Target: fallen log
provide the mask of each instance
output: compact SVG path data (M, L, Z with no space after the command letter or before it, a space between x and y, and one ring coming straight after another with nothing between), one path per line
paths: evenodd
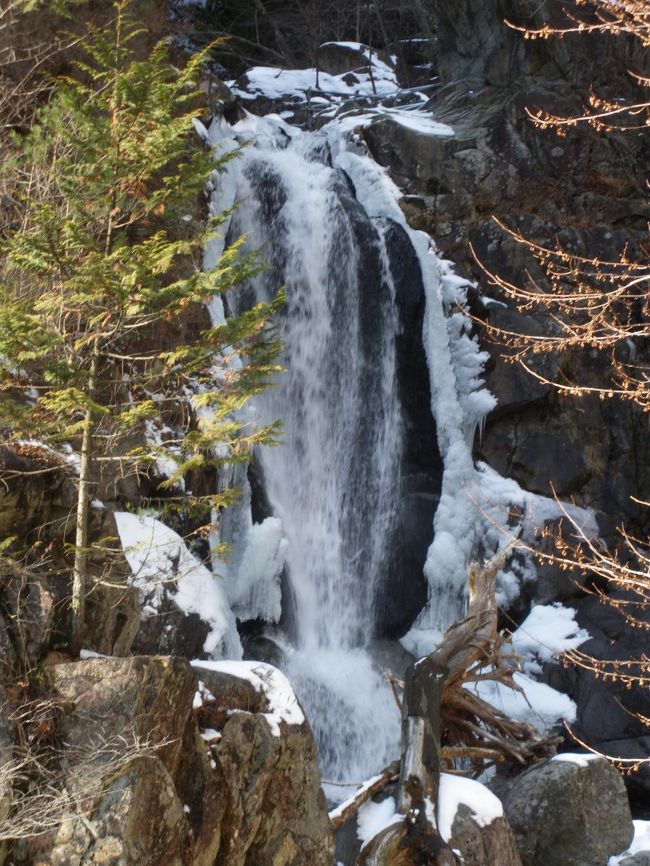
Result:
M404 814L404 821L386 828L367 847L358 863L364 866L454 866L457 858L440 835L437 825L438 793L441 769L459 757L479 767L509 759L525 764L544 755L553 747L530 726L512 719L464 687L465 683L490 679L521 692L513 679L515 657L501 653L503 641L497 633L496 576L510 551L508 547L483 566L473 563L468 574L469 596L467 616L449 627L435 651L415 662L406 672L402 705L402 757L398 793L398 811Z
M366 782L349 798L329 813L330 830L334 832L344 825L358 810L364 803L377 793L382 790L390 783L398 780L400 761L394 761L379 774Z

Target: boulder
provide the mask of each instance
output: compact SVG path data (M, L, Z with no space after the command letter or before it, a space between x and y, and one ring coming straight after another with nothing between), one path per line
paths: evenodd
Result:
M593 866L606 863L609 857L627 849L633 837L634 829L624 784L618 772L604 759L583 755L561 755L543 764L535 766L516 778L503 799L504 810L516 839L523 866Z
M460 804L452 825L452 836L447 840L451 849L460 852L464 866L490 866L494 864L500 866L521 866L522 863L514 836L507 819L499 816L484 826L477 821L474 813L466 804Z

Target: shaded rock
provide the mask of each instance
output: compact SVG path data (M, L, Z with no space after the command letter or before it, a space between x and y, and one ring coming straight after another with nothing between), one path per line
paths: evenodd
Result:
M210 117L222 117L229 123L234 124L245 117L245 112L228 86L220 79L214 75L206 72L200 83L200 89L205 95L206 107Z
M524 866L591 866L607 863L608 857L627 849L633 836L633 825L624 784L618 772L604 759L587 759L584 755L565 760L555 759L531 768L515 779L503 800L504 810L514 833Z
M4 557L0 562L0 593L2 614L0 616L0 673L9 674L12 670L16 672L18 667L28 670L39 660L49 643L54 625L55 613L55 600L45 583L36 573L25 568L21 564Z
M399 501L387 548L386 562L380 574L373 577L375 584L374 615L377 637L399 637L407 631L426 602L428 589L423 569L431 539L431 528L441 489L442 461L437 446L436 427L429 408L431 401L428 366L421 338L425 304L421 269L411 244L401 226L392 225L387 234L387 249L395 285L399 287L396 299L400 324L396 338L398 396L401 404L404 426L400 473Z
M650 768L646 762L635 771L625 776L624 780L635 816L650 821ZM642 761L647 759L650 754L650 735L646 735L610 740L598 741L597 746L598 750L609 756ZM635 703L634 698L626 700L626 706Z
M369 645L368 650L373 662L383 670L394 673L398 677L403 679L407 669L416 661L415 657L408 651L397 641L377 639L372 641Z
M647 728L635 714L650 716L650 693L648 689L636 686L629 689L619 679L605 681L583 667L572 666L544 665L543 680L553 687L568 694L577 703L577 717L573 727L575 734L595 748L609 755L627 757L648 756L650 744ZM597 659L607 662L630 659L640 659L647 650L647 630L632 628L619 610L591 595L585 598L571 599L571 606L577 610L576 620L592 637L581 646L581 650ZM650 792L650 768L644 767L637 772L624 778L634 809L647 810ZM610 595L614 603L625 603L625 593L617 592ZM650 621L650 614L635 607L635 614ZM641 672L640 664L635 671Z
M169 593L165 592L156 615L140 620L137 633L134 638L132 648L134 652L145 654L166 654L188 658L200 657L203 653L203 646L210 629L209 625L203 621L198 614L185 612L179 608Z
M485 826L479 826L471 809L466 804L460 804L452 825L452 835L448 842L451 849L460 851L464 866L490 866L494 864L500 866L521 866L521 860L512 830L505 816L497 818Z
M134 586L104 585L97 584L87 598L83 643L84 647L105 655L118 656L128 656L140 628L141 612L138 591Z
M355 864L360 853L361 847L361 842L358 837L357 828L357 820L356 815L335 832L335 861L346 864L349 863Z
M408 128L389 117L380 117L362 133L375 160L381 165L389 167L392 174L399 179L401 188L406 192L428 195L454 194L462 187L461 170L459 165L456 172L451 171L452 166L447 163L449 156L466 145L452 137L433 137Z
M3 475L4 482L0 489L0 536L5 537L14 535L27 540L31 531L38 527L40 538L51 538L66 528L70 511L76 500L75 487L70 468L58 454L42 446L10 444L0 446L0 471Z
M17 658L4 617L0 614L0 682L7 682L16 668Z
M506 26L505 20L524 27L560 26L567 21L562 4L547 3L541 6L533 0L501 0L488 4L475 0L461 0L452 7L443 0L432 0L432 20L438 36L438 70L444 82L466 77L475 86L487 84L502 88L530 78L553 80L561 76L569 79L574 86L584 87L593 82L602 83L620 78L622 72L632 60L625 56L636 49L631 40L599 38L589 41L576 34L569 34L562 39L532 40L524 41L519 34ZM635 58L638 63L642 47L638 45Z

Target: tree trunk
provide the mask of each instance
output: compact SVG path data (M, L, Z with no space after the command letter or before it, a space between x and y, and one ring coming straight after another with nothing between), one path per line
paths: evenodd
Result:
M94 421L92 406L88 405L85 412L80 462L80 469L76 516L75 553L73 572L71 607L71 651L76 655L81 649L85 616L85 602L88 580L88 536L90 489L92 482L93 459L94 453L93 443ZM99 344L96 338L93 348L88 381L87 396L90 401L94 401L99 360Z
M437 826L441 739L440 720L444 692L483 656L488 661L491 648L496 638L497 618L495 593L496 575L504 560L505 551L482 568L472 563L469 572L469 603L466 617L448 628L438 648L432 653L414 663L406 672L402 710L402 760L398 796L398 810L406 815L407 833L400 843L411 851L413 862L442 866L456 863L456 857L440 835Z

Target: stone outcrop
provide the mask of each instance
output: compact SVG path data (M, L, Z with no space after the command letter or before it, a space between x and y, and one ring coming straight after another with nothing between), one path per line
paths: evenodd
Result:
M650 694L647 688L637 687L627 689L625 681L598 678L590 671L580 667L551 665L545 668L544 678L551 686L572 695L576 701L578 712L573 728L579 737L607 755L629 759L646 757L650 752L650 737L642 717L650 718ZM600 602L597 596L591 595L584 598L571 600L571 606L577 610L577 622L590 633L590 640L580 648L602 662L640 658L639 648L647 638L647 631L641 628L633 628L617 608ZM634 802L647 803L650 796L650 768L645 766L626 777L626 783ZM637 609L636 614L640 621L650 623L650 612ZM612 594L613 601L625 602L625 595L619 591ZM627 673L643 675L639 664L635 669L629 668Z
M624 784L618 772L604 759L581 755L572 755L567 758L560 757L531 768L516 778L503 797L504 810L514 834L524 866L592 866L606 863L609 857L627 849L633 837L633 825Z
M49 539L61 531L76 500L71 468L66 465L62 457L44 446L13 443L9 445L0 445L0 472L3 478L3 484L0 493L0 533L2 537L17 535L24 539L33 528L47 526L45 537Z
M65 747L60 756L67 809L58 828L16 848L17 863L33 866L209 866L331 866L333 850L312 735L307 724L269 723L270 702L245 679L199 671L210 683L210 699L198 711L192 707L198 678L186 660L177 658L135 657L126 659L96 658L51 666L52 699L59 712L58 730ZM211 726L201 737L196 714L202 722Z
M205 724L216 728L220 735L212 751L219 788L222 792L221 844L215 866L316 866L331 866L334 850L329 828L325 798L321 788L314 741L307 722L297 725L280 724L281 736L269 721L270 699L246 679L198 666L194 668L213 697L206 701L201 718ZM263 677L273 674L273 668L267 665L258 665Z

